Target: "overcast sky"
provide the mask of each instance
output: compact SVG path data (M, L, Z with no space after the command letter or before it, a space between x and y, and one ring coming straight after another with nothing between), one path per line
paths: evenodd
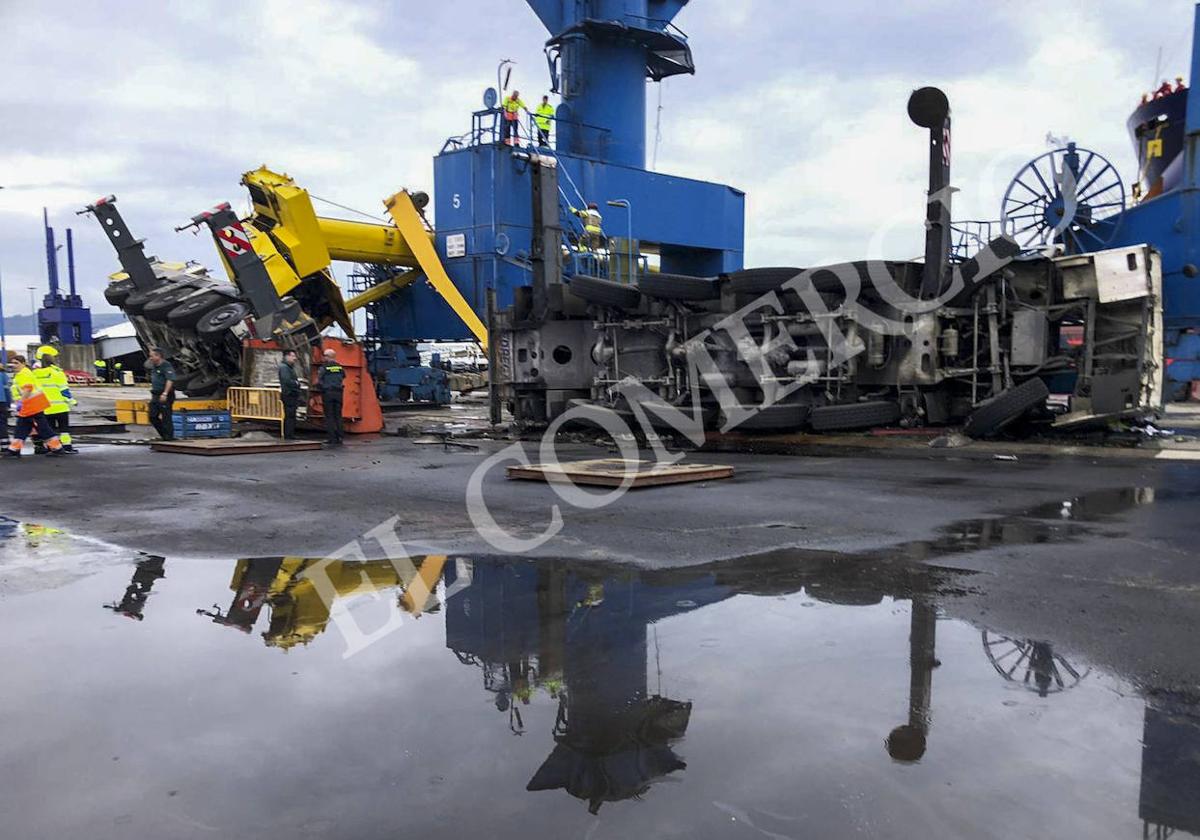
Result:
M225 2L137 0L103 3L0 0L0 267L7 313L28 313L30 284L46 291L40 211L46 205L56 229L74 225L79 282L85 298L97 311L109 311L100 294L116 259L94 222L72 212L99 195L115 193L133 230L161 257L217 263L211 239L171 232L193 213L224 200L244 204L239 174L263 163L287 171L315 195L376 214L382 198L402 187L432 191L432 158L448 136L464 132L500 57L518 60L514 81L528 100L547 88L543 28L522 0L452 0L448 2L315 0ZM672 79L663 86L658 170L736 185L747 192L746 265L801 265L865 256L912 257L921 252L925 176L924 135L907 120L904 104L912 88L933 83L947 91L953 108L955 218L995 218L1005 185L1023 163L1047 149L1046 134L1065 135L1109 157L1129 182L1137 173L1124 121L1154 77L1160 49L1163 76L1188 75L1193 4L1185 0L1093 0L1089 2L965 2L961 0L782 2L775 0L692 0L675 21L690 37L698 73ZM648 95L652 151L658 91Z

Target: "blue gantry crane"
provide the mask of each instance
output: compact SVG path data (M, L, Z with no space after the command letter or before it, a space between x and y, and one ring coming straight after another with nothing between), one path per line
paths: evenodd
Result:
M73 249L73 238L71 229L66 229L66 241L69 293L61 294L58 270L57 248L54 229L49 225L47 211L43 207L43 216L49 289L37 314L39 340L43 343L57 342L66 345L92 344L91 310L84 306L81 296L77 293Z
M744 193L730 186L668 175L646 170L646 82L695 72L687 37L672 22L687 0L526 0L550 35L545 44L551 90L561 98L554 117L554 148L536 146L525 127L519 146L500 142L500 99L506 94L504 78L484 93L483 108L473 113L470 131L449 139L434 160L436 247L448 275L477 313L485 313L487 290L495 290L497 307L511 307L518 288L530 286L537 259L535 231L547 222L562 229L563 275L581 273L630 282L652 254L662 272L707 276L739 269L743 259ZM373 328L381 345L427 340L463 340L471 338L446 301L424 283L414 283L372 306ZM613 248L601 258L586 247L580 222L571 212L589 203L611 212L603 228ZM535 171L531 158L554 161L557 195L542 197L542 207L535 207Z

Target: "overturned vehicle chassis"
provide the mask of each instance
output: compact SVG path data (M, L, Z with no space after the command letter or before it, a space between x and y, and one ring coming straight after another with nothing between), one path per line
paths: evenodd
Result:
M985 437L1038 410L1058 428L1084 427L1117 418L1147 420L1162 407L1161 270L1157 254L1147 245L1079 255L1021 254L1007 236L992 241L970 258L951 258L949 164L935 144L949 133L948 105L939 110L935 96L934 113L910 101L910 114L933 138L925 261L863 261L813 268L757 268L706 278L648 272L633 286L582 274L564 278L554 162L533 156L534 238L529 261L533 283L518 290L513 306L492 315L493 415L504 404L519 428L538 428L586 405L607 407L646 427L669 428L701 442L706 431L827 431L891 425L964 425L968 434Z
M855 263L812 270L751 269L719 278L645 277L638 288L580 276L552 291L552 304L539 319L532 310L532 293L497 317L497 388L518 426L535 427L555 419L581 400L631 415L644 409L653 425L679 427L678 411L709 430L780 431L854 429L895 424L965 424L969 434L990 435L1045 402L1051 392L1067 397L1055 424L1061 427L1114 417L1146 418L1161 404L1160 274L1153 250L1141 247L1089 255L1014 261L981 286L946 300L922 302L913 294L921 263Z

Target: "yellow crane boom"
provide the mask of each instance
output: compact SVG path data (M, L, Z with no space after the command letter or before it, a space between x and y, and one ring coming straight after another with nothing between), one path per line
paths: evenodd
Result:
M348 313L410 285L419 273L424 275L486 349L487 338L486 327L450 280L433 245L433 237L410 194L403 190L384 201L394 224L355 221L317 216L309 193L286 174L275 172L264 166L243 174L241 181L250 193L252 212L245 225L255 252L261 257L279 296L291 295L322 328L336 321L351 336L354 330ZM330 266L333 260L413 269L346 302L334 279Z

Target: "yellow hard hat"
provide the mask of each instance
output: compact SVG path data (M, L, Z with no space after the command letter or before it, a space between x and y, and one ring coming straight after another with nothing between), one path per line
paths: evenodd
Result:
M51 345L43 345L37 348L36 355L39 358L46 355L57 357L58 355L58 349Z

